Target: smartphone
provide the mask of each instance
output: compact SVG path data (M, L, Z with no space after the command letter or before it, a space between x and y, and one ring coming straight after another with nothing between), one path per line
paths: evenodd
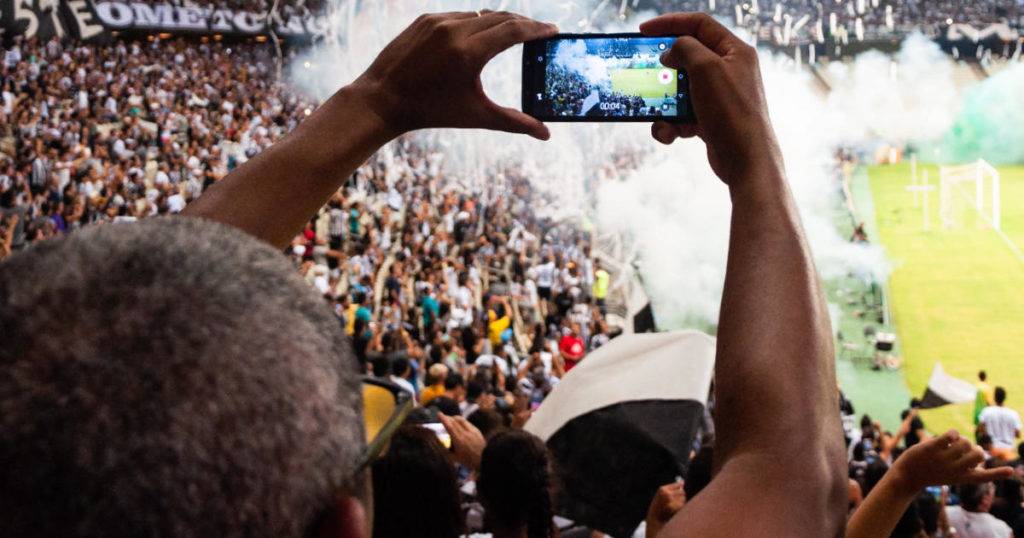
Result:
M590 122L648 122L659 120L684 123L695 121L689 90L689 80L685 71L665 67L660 61L661 54L670 49L676 37L650 37L635 33L610 34L560 34L551 38L524 43L522 69L522 110L527 114L543 121Z
M451 449L451 439L450 435L441 423L437 422L438 423L427 423L418 425L421 427L431 430L446 449Z

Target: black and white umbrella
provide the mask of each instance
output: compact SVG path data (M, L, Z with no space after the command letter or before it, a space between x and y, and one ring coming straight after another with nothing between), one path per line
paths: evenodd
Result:
M543 439L553 454L558 485L555 502L558 514L615 537L629 536L644 518L656 490L685 474L694 437L700 425L712 378L715 352L715 339L699 331L677 331L673 332L622 335L588 355L561 380L528 422L525 429Z

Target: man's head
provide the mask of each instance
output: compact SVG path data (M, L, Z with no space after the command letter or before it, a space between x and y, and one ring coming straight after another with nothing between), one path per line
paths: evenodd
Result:
M985 382L987 379L987 375L986 371L982 370L981 369L978 373L978 377L980 381Z
M395 357L392 361L391 366L392 371L391 372L394 376L402 378L407 378L411 370L410 361L404 357Z
M994 395L993 395L995 403L1000 406L1005 402L1006 398L1006 390L1002 387L996 387L994 390Z
M457 402L460 402L464 400L466 395L466 390L465 381L461 374L454 372L451 373L445 378L444 385L446 395Z
M443 384L448 374L448 367L442 363L435 363L428 368L428 379L426 380L428 385Z
M971 512L989 512L995 491L994 484L990 482L979 484L969 484L961 485L958 489L958 494L960 498L961 504L964 509Z
M228 226L192 218L160 218L134 224L91 227L20 253L0 263L0 369L0 457L5 463L0 474L0 527L15 535L305 535L323 518L350 530L354 528L336 513L356 510L349 501L337 502L338 495L364 491L355 467L365 445L358 366L330 310L275 249Z

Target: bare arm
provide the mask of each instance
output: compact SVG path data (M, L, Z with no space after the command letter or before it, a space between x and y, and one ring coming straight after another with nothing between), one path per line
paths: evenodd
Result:
M849 521L845 538L871 538L890 535L903 513L921 490L926 486L969 483L981 483L1006 478L1012 474L1012 469L1008 467L986 470L978 469L977 465L984 461L984 454L954 430L943 435L915 445L896 460L891 468L873 489Z
M706 143L712 168L729 188L733 204L728 259L720 317L715 375L716 475L708 487L692 500L664 529L662 536L838 536L845 523L847 484L829 318L817 276L786 181L782 160L767 114L755 51L705 14L678 14L659 17L640 26L645 35L682 35L662 61L670 67L685 67L691 76L691 91L699 123L695 125L654 124L653 135L665 144L679 137L699 136Z
M555 33L556 27L504 12L435 14L421 17L394 40L359 79L338 91L291 134L214 185L181 213L188 216L199 216L231 224L282 249L350 174L381 146L403 132L428 127L460 127L483 128L528 134L545 140L549 135L544 124L518 111L496 105L483 92L479 77L482 67L499 52L524 41L546 37Z

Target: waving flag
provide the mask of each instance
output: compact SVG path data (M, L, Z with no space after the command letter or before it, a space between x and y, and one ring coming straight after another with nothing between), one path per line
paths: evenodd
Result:
M588 355L558 384L524 428L544 440L554 456L556 473L561 487L555 502L558 514L615 537L629 536L644 518L657 488L684 476L694 437L700 425L713 373L715 339L698 331L622 335Z

